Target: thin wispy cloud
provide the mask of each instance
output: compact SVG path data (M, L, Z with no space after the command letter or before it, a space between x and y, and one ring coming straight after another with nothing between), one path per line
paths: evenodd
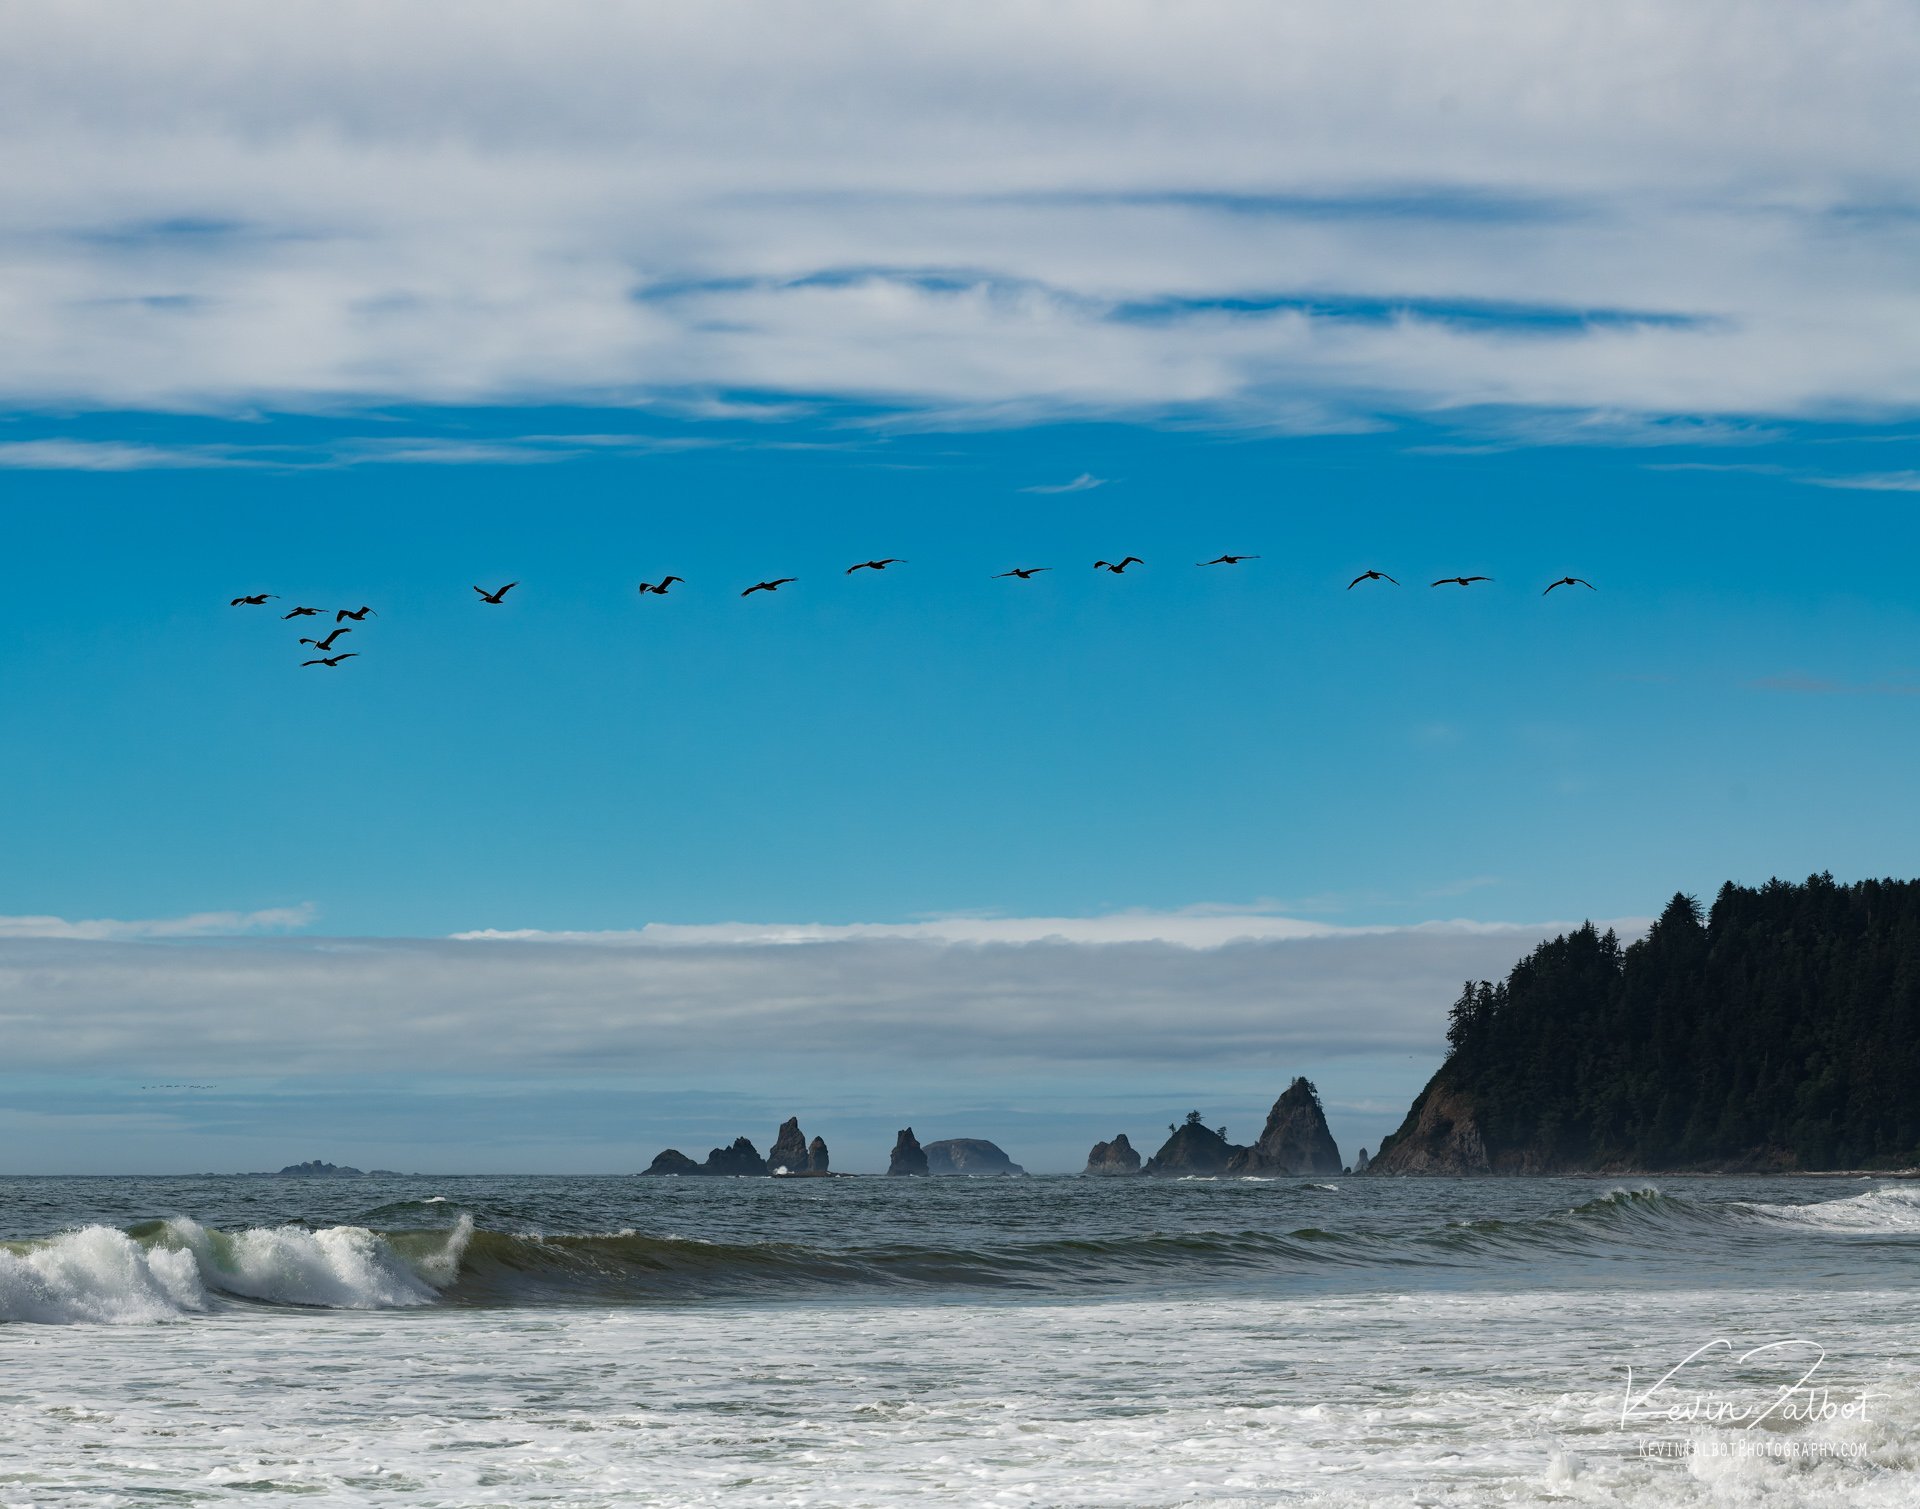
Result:
M56 438L0 442L0 469L105 472L134 472L154 470L243 468L288 471L318 471L375 466L460 466L543 465L566 462L588 453L655 453L734 445L727 439L680 436L553 433L480 439L436 435L346 437L312 445L268 444L163 445L115 440Z
M0 469L102 472L129 472L162 469L223 468L255 464L216 448L151 445L116 441L65 439L42 439L0 442Z
M454 934L455 940L586 943L633 946L772 945L890 940L972 945L1058 942L1086 945L1154 943L1186 948L1220 948L1234 943L1365 936L1409 931L1403 926L1342 926L1269 913L1198 907L1171 912L1133 911L1081 918L1041 917L951 916L903 923L781 924L734 922L689 925L651 924L635 930L591 932L486 929ZM1488 923L1454 920L1419 924L1418 931L1493 934L1527 930L1532 924Z
M1851 683L1796 673L1787 673L1756 679L1747 683L1749 689L1779 693L1818 696L1878 696L1907 697L1920 696L1920 683L1879 682L1865 683Z
M290 908L272 908L249 912L217 911L154 919L69 919L47 915L0 915L0 939L47 939L107 941L187 939L284 933L306 928L315 920L316 910L310 903Z
M1023 493L1049 495L1074 493L1091 490L1104 485L1108 479L1096 477L1089 473L1083 472L1068 482L1054 484L1034 484L1019 489Z
M1871 474L1808 476L1798 479L1811 485L1832 489L1886 492L1920 492L1920 471L1906 470Z

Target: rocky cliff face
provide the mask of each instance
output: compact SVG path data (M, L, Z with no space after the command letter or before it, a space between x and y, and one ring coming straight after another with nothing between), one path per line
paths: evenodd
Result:
M889 1175L904 1176L929 1174L929 1165L927 1155L913 1134L913 1130L909 1127L900 1130L890 1158Z
M1151 1176L1215 1176L1225 1174L1235 1156L1248 1150L1228 1142L1222 1132L1207 1128L1195 1118L1176 1128L1160 1149L1148 1162L1142 1172Z
M1327 1125L1318 1095L1311 1082L1299 1076L1273 1105L1260 1138L1231 1161L1226 1171L1232 1174L1261 1175L1337 1174L1343 1172L1339 1153Z
M1109 1142L1098 1142L1091 1148L1084 1174L1091 1176L1117 1176L1136 1175L1141 1172L1141 1157L1122 1132Z
M809 1171L808 1145L799 1125L797 1117L792 1117L782 1123L766 1160L770 1172L793 1174Z
M815 1136L808 1148L807 1168L810 1173L824 1174L829 1172L829 1153L827 1145L821 1137Z
M928 1172L934 1175L1024 1175L1024 1168L1011 1160L995 1143L981 1139L960 1138L940 1140L927 1144L924 1149Z
M1399 1131L1387 1138L1366 1168L1370 1175L1477 1175L1495 1172L1471 1103L1436 1075L1415 1101ZM1533 1172L1517 1165L1501 1172Z

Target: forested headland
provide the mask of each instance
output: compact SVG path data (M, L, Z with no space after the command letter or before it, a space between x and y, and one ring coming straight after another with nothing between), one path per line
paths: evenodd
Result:
M1725 884L1705 914L1695 898L1677 893L1644 938L1629 945L1590 924L1539 946L1500 982L1469 982L1450 1012L1449 1055L1371 1165L1377 1173L1536 1173L1621 1170L1882 1168L1920 1164L1920 882L1883 880L1841 885L1824 873L1798 885L1775 880L1756 888Z

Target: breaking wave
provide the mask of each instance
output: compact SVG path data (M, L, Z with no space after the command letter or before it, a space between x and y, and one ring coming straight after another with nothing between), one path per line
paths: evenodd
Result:
M94 1225L41 1240L0 1244L0 1321L142 1323L213 1310L224 1298L332 1309L388 1309L431 1304L458 1275L462 1253L473 1231L470 1219L407 1244L360 1226L313 1228L300 1224L222 1232L178 1217L122 1229Z
M134 1323L163 1321L247 1303L346 1309L399 1309L439 1304L494 1306L797 1298L837 1292L924 1292L943 1289L1060 1292L1166 1283L1234 1283L1255 1275L1330 1275L1345 1270L1485 1269L1587 1259L1668 1258L1676 1251L1760 1250L1793 1234L1819 1242L1920 1238L1920 1188L1901 1186L1804 1205L1692 1199L1649 1188L1619 1189L1569 1208L1519 1219L1468 1221L1397 1231L1365 1227L1216 1230L955 1243L878 1242L830 1247L783 1241L720 1241L631 1230L572 1234L535 1234L479 1228L463 1213L451 1228L397 1224L445 1208L444 1200L398 1202L369 1215L397 1223L315 1227L302 1223L225 1232L180 1217L119 1229L96 1225L33 1241L0 1243L0 1321Z

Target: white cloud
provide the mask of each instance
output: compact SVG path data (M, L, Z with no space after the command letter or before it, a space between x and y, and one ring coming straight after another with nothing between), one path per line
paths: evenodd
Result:
M174 408L557 399L755 406L820 395L1005 423L1038 415L1146 415L1350 429L1365 412L1505 407L1605 418L1514 438L1663 443L1688 438L1635 417L1882 413L1920 410L1913 284L1920 168L1906 145L1920 127L1920 12L1871 0L1818 8L1731 0L1578 8L1509 0L1368 7L1087 0L1037 7L996 0L942 10L870 0L821 15L771 4L517 6L504 0L427 0L407 7L75 0L10 11L0 80L0 403Z
M1108 479L1096 477L1089 473L1083 472L1068 482L1057 484L1038 484L1025 487L1019 490L1031 494L1065 494L1091 490L1104 485Z
M26 441L0 442L0 468L28 470L65 470L115 472L161 469L215 468L246 464L219 450L201 447L154 446L121 442L55 438Z
M138 1067L142 1075L365 1073L372 1064L419 1073L703 1073L717 1085L782 1074L817 1081L882 1065L968 1064L988 1078L1043 1064L1050 1075L1186 1064L1204 1068L1342 1054L1433 1052L1462 978L1500 975L1553 926L1447 924L1406 929L1320 929L1232 942L1234 918L1218 934L1187 931L1205 918L1172 918L1119 929L1130 941L1065 941L1056 921L928 925L934 933L887 929L687 928L631 940L540 935L482 940L268 940L157 944L74 941L80 934L0 940L0 982L11 1067L18 1072Z
M1154 943L1192 949L1218 948L1229 944L1408 933L1490 935L1537 932L1537 925L1448 920L1403 927L1344 927L1264 912L1246 912L1205 906L1171 912L1132 911L1084 918L960 916L931 918L907 923L799 924L724 923L687 925L651 924L629 931L580 932L486 929L453 935L461 941L557 942L660 946L719 945L770 945L891 940L955 944L1017 944L1054 942L1087 945ZM1467 887L1491 882L1469 881Z
M1920 471L1907 470L1898 472L1869 474L1811 476L1799 479L1813 485L1834 489L1853 490L1905 492L1920 492Z
M55 916L0 916L0 939L19 938L79 940L116 940L224 937L295 930L311 925L316 909L308 902L296 907L267 909L244 913L228 911L206 912L170 918L135 920L102 918L71 920Z

